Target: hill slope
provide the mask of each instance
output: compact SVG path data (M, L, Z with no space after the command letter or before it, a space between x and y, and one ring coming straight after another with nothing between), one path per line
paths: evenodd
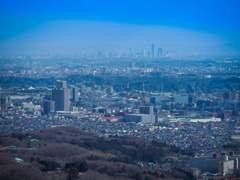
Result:
M193 154L190 152L173 146L169 146L155 141L144 140L139 138L126 136L122 137L101 138L94 134L89 133L70 127L59 127L57 128L48 129L22 134L14 133L7 135L1 135L0 140L0 167L2 170L0 173L0 179L76 179L147 179L170 178L183 178L188 179L192 178L189 173L171 168L178 165L176 158L182 154ZM26 137L30 135L34 139L39 139L39 148L35 150L20 149L26 147ZM168 170L161 170L162 165L168 165ZM11 146L19 147L15 150L7 149ZM16 157L22 159L21 163L13 159Z

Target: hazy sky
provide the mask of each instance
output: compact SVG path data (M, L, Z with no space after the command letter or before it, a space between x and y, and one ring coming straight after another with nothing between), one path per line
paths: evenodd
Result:
M165 50L190 53L199 52L204 53L219 50L217 51L236 54L240 52L240 0L191 0L187 1L181 0L167 0L163 1L159 0L137 1L133 0L109 1L84 0L68 1L59 1L31 0L27 1L21 0L10 0L8 1L0 1L0 53L25 53L68 52L72 53L78 51L121 51L120 49L128 49L130 46L138 50L143 49L150 50L151 43L155 43L155 47L161 47Z

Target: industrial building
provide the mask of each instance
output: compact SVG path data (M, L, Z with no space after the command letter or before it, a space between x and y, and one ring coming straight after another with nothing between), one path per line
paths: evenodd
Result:
M21 105L21 109L33 109L34 107L33 103L32 102L28 103L27 102L23 102Z
M174 97L173 95L174 101L175 103L180 104L187 104L188 102L188 95L184 95L180 96L179 95L175 95Z
M190 119L190 122L221 122L221 118L217 118L213 117L211 118L197 119Z
M230 152L228 157L227 154L228 153L222 153L221 157L218 157L218 154L216 153L211 156L194 157L190 158L190 166L193 168L197 168L201 170L206 171L217 173L231 173L234 169L238 169L239 165L240 156L234 156L234 152Z

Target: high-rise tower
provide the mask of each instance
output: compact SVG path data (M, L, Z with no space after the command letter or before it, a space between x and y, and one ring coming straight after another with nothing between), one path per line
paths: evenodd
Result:
M155 47L154 43L153 45L152 43L152 57L155 57L154 51Z
M70 103L70 91L68 88L67 90L66 81L57 81L57 88L53 89L52 96L52 100L55 101L55 111L69 111Z
M129 97L129 79L127 79L127 100Z
M78 87L73 87L72 90L72 99L74 102L78 102Z
M44 112L43 110L44 115L46 115L50 113L53 113L55 110L55 101L50 100L46 100L45 99L43 108Z
M63 81L57 80L56 85L57 89L63 88L67 88L66 83L66 81Z
M162 57L162 48L158 48L157 57Z

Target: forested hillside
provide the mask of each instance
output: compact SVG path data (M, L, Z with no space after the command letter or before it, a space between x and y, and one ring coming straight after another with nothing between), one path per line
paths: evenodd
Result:
M76 179L152 179L167 178L192 179L191 175L187 172L174 168L166 170L159 168L164 163L172 164L172 168L177 162L177 157L183 155L192 155L192 152L154 141L144 140L139 138L126 136L105 138L70 127L60 127L37 131L24 134L17 133L7 134L2 134L0 138L0 145L1 149L0 154L0 179ZM39 147L35 150L26 150L26 137L30 135L34 139L39 140ZM13 158L21 158L20 162ZM18 148L8 148L14 146Z

